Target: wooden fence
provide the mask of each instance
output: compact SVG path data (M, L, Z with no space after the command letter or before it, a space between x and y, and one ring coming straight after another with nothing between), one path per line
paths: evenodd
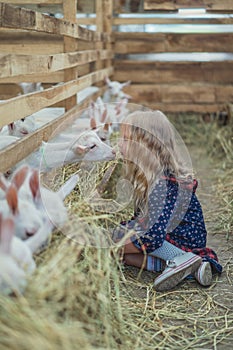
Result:
M113 54L111 48L111 30L112 0L96 0L95 4L96 14L96 31L89 30L81 26L76 20L77 0L43 0L43 6L51 4L61 4L63 8L64 19L60 19L45 15L40 12L13 5L22 4L22 1L6 1L0 4L0 83L2 93L1 98L7 99L0 103L0 127L14 121L28 116L44 108L57 105L65 107L66 114L47 124L30 135L17 142L0 152L0 171L5 171L38 148L42 140L47 141L56 128L65 120L72 120L79 109L84 108L91 98L95 99L102 92L101 85L103 85L104 77L112 75L113 71L112 62ZM52 85L40 91L24 95L17 96L18 88L15 84L20 82L40 82ZM81 104L77 104L77 93L94 84L99 84L100 92L92 96ZM38 0L34 0L33 4L40 4ZM32 2L24 0L25 4Z
M233 102L233 58L233 32L208 32L204 26L213 25L218 26L233 24L233 0L152 0L132 0L130 9L138 10L143 5L143 14L148 16L141 17L137 15L126 18L118 15L125 12L128 1L118 0L95 0L91 1L79 0L31 0L5 0L0 6L0 100L0 127L14 121L28 116L47 107L60 106L65 107L65 113L55 120L48 123L33 133L0 152L0 171L5 171L39 147L42 140L47 141L56 128L65 120L72 121L78 110L87 106L90 100L102 94L104 90L103 82L105 75L120 81L131 80L131 85L124 90L133 97L132 102L169 112L193 112L204 113L225 110L229 104ZM124 25L154 25L189 24L193 25L202 24L202 32L164 32L157 30L150 32L119 32L118 27ZM187 7L204 7L208 13L222 13L229 14L222 17L170 16L178 10ZM18 82L42 82L45 90L19 96ZM77 103L77 93L92 85L99 86L99 91L81 103ZM226 54L224 59L216 60L192 60L194 53ZM64 16L62 19L43 14L42 12L50 12L56 9L62 10ZM88 13L95 12L96 17L76 18L77 10ZM190 55L187 60L172 59L180 54ZM171 59L157 59L158 55L172 55ZM91 30L80 25L94 25L96 29ZM163 16L157 16L162 10Z
M180 15L174 16L177 10L184 8L205 8L208 14L219 13L233 13L233 1L229 0L144 0L144 15L148 9L148 17L142 18L135 17L125 18L114 18L113 22L114 26L131 25L181 25L192 25L194 29L196 25L202 25L198 32L183 29L184 32L175 32L174 29L164 32L155 31L151 32L114 32L114 52L116 56L114 64L114 78L121 81L126 80L131 80L132 84L127 88L127 92L133 96L133 102L145 105L171 113L190 112L206 113L226 110L228 104L233 102L233 32L216 32L224 25L233 25L233 15L207 17L196 14L185 16ZM159 11L168 16L151 17ZM215 25L214 31L210 32L209 25ZM205 57L209 56L209 60L203 59L202 53L206 53ZM118 13L124 10L118 6ZM216 59L220 52L222 58ZM187 59L180 59L181 55ZM172 17L170 11L174 11Z

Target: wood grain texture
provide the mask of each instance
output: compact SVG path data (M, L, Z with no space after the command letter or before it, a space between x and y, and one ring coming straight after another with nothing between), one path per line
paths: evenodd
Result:
M116 80L123 81L130 80L134 83L158 83L162 84L167 83L176 83L183 84L196 82L197 83L208 83L233 84L233 74L230 73L233 71L233 61L200 62L184 61L171 61L167 62L151 61L152 62L142 61L118 60L115 63L115 72L114 77Z
M180 8L204 8L208 10L223 11L232 11L233 13L233 4L232 0L194 0L196 1L190 0L144 0L144 9L147 10L168 10L172 11L177 10Z
M31 10L23 8L17 7L2 3L0 3L0 27L7 28L16 28L29 30L41 32L54 34L63 35L70 37L88 41L111 41L111 38L105 33L98 32L90 30L80 26L76 23L72 23L68 21L56 18ZM63 3L67 6L67 1Z
M161 52L233 52L233 33L183 33L124 33L117 32L113 34L115 41L114 49L116 54L152 53Z

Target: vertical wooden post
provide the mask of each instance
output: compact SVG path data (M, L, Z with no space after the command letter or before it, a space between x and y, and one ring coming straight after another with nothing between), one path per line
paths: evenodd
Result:
M103 0L103 14L104 12L103 21L103 31L110 35L112 34L112 26L113 8L113 0ZM105 48L109 50L112 50L112 42L108 42L105 44ZM110 59L108 60L106 60L106 67L110 67L112 64L112 60Z
M96 10L96 31L99 32L103 32L103 0L96 0L95 6ZM96 51L103 50L104 47L103 42L99 41L97 41L95 45ZM103 61L102 61L99 59L98 59L95 64L95 70L100 70L102 67L103 69ZM104 85L102 84L104 83L98 83L95 85L100 86Z
M76 23L76 22L77 0L63 0L63 4L64 20L66 20L70 22ZM72 52L77 51L78 48L77 39L65 36L64 37L64 52ZM73 80L77 78L78 76L77 68L76 67L74 68L70 68L65 70L64 75L64 80L67 81ZM77 100L76 95L75 95L65 100L65 109L66 111L70 109L76 105L77 104Z
M112 24L113 0L96 0L96 30L99 32L105 32L111 35L112 31ZM105 49L112 50L112 46L111 42L106 43L102 42L96 42L96 50L101 50ZM105 63L98 59L95 66L96 70L100 69L104 67L108 67L112 65L112 60L108 60L107 59ZM104 84L102 83L98 83L97 86L101 86Z

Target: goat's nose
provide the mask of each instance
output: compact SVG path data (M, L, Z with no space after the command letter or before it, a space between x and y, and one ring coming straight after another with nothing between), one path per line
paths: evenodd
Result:
M112 154L116 155L116 152L113 148L112 153Z

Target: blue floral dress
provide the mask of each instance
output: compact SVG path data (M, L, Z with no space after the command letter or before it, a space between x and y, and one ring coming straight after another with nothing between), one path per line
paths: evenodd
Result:
M151 253L162 245L165 240L186 251L190 251L201 256L204 261L210 261L213 271L221 273L222 267L218 262L217 254L211 249L206 247L206 242L207 234L201 205L195 193L198 184L196 180L191 183L181 181L177 181L173 176L163 176L155 185L149 194L148 207L148 217L142 217L137 215L127 222L121 223L122 235L125 230L133 229L135 233L130 239L136 247L141 250L146 250L147 253Z

